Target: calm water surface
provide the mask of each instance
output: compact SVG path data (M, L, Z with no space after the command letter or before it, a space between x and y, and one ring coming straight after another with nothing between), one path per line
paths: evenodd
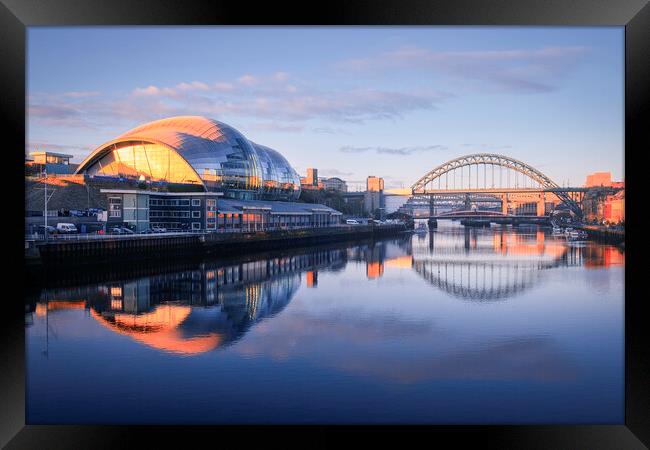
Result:
M442 221L435 233L411 235L372 243L331 245L236 260L216 259L181 267L169 267L157 275L135 278L118 277L93 284L43 289L37 298L30 299L26 317L27 423L383 423L624 423L624 255L618 248L593 242L571 243L537 227L470 229Z

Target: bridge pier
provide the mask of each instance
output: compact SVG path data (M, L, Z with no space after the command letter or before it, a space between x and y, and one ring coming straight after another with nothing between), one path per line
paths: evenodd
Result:
M539 218L540 217L545 215L545 193L543 192L539 194L539 195L536 206L536 214Z
M429 230L432 230L437 228L437 220L434 218L429 218L428 221L428 226Z
M462 226L469 227L485 227L489 228L491 223L490 220L482 219L462 219L460 222Z
M507 193L503 193L501 196L502 206L502 213L505 215L509 214L508 213L508 195Z

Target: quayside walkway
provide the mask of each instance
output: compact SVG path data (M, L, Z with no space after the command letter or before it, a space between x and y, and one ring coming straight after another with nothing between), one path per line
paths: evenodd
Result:
M118 262L123 259L148 259L170 254L181 256L216 253L240 253L251 251L266 250L372 237L403 233L407 230L404 224L388 224L384 225L360 225L288 230L265 231L234 233L167 233L144 235L118 235L94 236L72 235L68 237L36 241L25 240L25 253L28 264L35 265L68 264L79 265L113 260Z

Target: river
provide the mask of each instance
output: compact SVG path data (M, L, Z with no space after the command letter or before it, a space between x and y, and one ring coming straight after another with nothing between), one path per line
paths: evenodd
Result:
M440 221L437 231L380 240L312 247L236 258L219 258L162 267L159 271L135 277L114 273L82 284L50 282L26 302L26 403L28 424L107 423L111 424L316 423L418 423L501 424L624 423L624 253L619 247L593 242L571 242L534 226L469 229L448 221Z

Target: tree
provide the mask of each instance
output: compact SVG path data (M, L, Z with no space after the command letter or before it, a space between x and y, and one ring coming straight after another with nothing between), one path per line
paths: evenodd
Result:
M358 214L353 205L347 203L341 194L335 191L308 189L302 189L301 193L298 201L306 203L323 204L347 215L351 215Z

